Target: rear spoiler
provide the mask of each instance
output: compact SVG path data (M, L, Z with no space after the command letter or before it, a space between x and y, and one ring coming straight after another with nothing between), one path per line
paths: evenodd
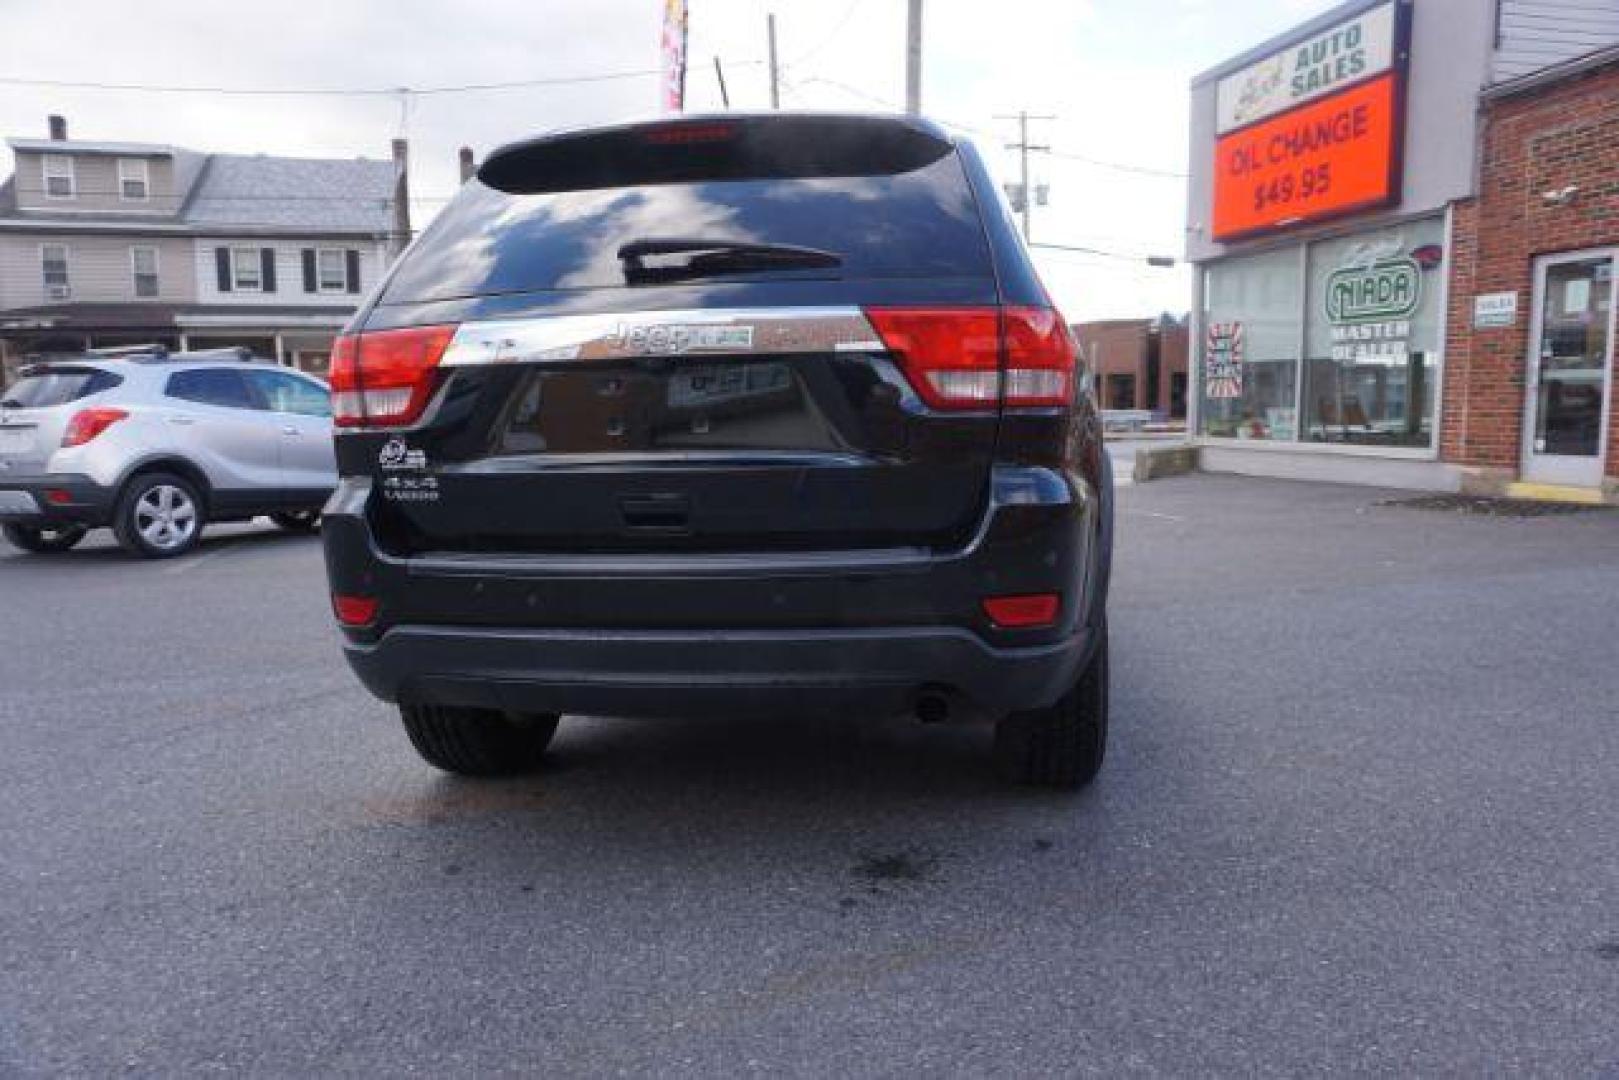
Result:
M955 141L934 123L913 118L851 114L719 114L584 130L544 136L504 146L489 155L477 175L488 186L510 194L531 194L677 183L892 175L926 167L952 151Z

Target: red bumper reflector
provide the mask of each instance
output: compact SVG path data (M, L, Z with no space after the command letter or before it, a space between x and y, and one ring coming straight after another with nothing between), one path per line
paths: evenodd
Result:
M362 627L370 624L374 619L378 609L378 602L376 598L337 594L333 594L332 602L335 615L339 623L347 627Z
M983 609L996 627L1004 629L1022 629L1044 627L1054 624L1061 608L1060 594L1055 593L1033 594L992 597L983 600Z

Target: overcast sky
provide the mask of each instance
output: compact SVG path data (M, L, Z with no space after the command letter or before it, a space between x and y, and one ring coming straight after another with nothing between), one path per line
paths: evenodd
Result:
M1140 255L1181 253L1185 180L1087 165L1084 157L1177 174L1185 171L1187 87L1190 76L1334 4L1324 0L928 0L925 19L924 112L974 131L1003 178L1016 176L1016 156L1002 148L1015 129L996 115L1021 110L1058 116L1030 133L1058 153L1034 157L1034 180L1051 184L1050 206L1035 210L1034 239ZM242 88L417 88L656 71L663 0L369 0L201 5L191 0L0 0L0 75L11 78ZM164 94L0 84L0 133L43 137L47 113L63 112L75 137L170 143L201 150L305 156L386 157L390 139L403 132L411 139L418 228L455 188L455 150L465 143L481 154L506 141L551 129L647 115L658 110L658 77L645 74L513 90L412 94L407 116L397 95ZM884 109L903 102L904 0L691 0L688 108L713 110L721 105L712 58L723 60L733 108L767 107L765 15L776 12L785 108ZM1070 320L1180 312L1188 305L1188 276L1124 260L1042 251L1036 255L1048 284Z

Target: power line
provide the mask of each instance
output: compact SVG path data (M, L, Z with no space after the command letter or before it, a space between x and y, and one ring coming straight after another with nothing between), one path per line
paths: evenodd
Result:
M1093 167L1159 178L1183 180L1187 178L1186 173L1096 158L1052 147L1047 152L1056 157ZM829 86L871 103L897 112L902 110L899 104L838 80L822 76L812 76L792 85L803 87L817 84ZM929 118L946 128L985 139L1000 139L1001 135L985 128L930 113Z
M470 83L420 87L256 87L126 83L14 77L0 77L0 85L26 86L59 89L76 89L169 94L210 94L244 96L332 96L385 97L404 94L426 96L519 89L550 86L594 83L663 75L662 69L642 69L625 71L481 83ZM764 61L751 59L731 62L735 66L759 65Z
M1175 179L1187 179L1187 173L1097 159L1061 150L1054 149L1049 152L1054 156L1097 167L1111 169L1141 175Z
M1028 246L1033 248L1054 250L1140 263L1156 268L1172 268L1174 264L1173 259L1163 256L1129 254L1080 245L1046 243L1030 241Z
M783 63L783 68L790 70L818 54L839 37L840 33L864 0L851 0L835 23L832 30L815 45L792 60Z

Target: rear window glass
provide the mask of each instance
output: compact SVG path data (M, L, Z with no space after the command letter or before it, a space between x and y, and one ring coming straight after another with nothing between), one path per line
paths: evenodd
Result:
M17 408L45 408L66 404L117 386L123 381L120 377L107 372L90 369L53 369L23 374L0 395L0 403Z
M684 182L522 194L499 192L476 180L468 183L408 256L387 287L382 302L405 302L499 293L613 287L627 284L619 247L638 240L688 237L811 247L835 254L842 264L829 268L794 268L729 274L730 279L946 277L991 277L990 257L974 199L958 156L952 151L921 167L895 174Z

